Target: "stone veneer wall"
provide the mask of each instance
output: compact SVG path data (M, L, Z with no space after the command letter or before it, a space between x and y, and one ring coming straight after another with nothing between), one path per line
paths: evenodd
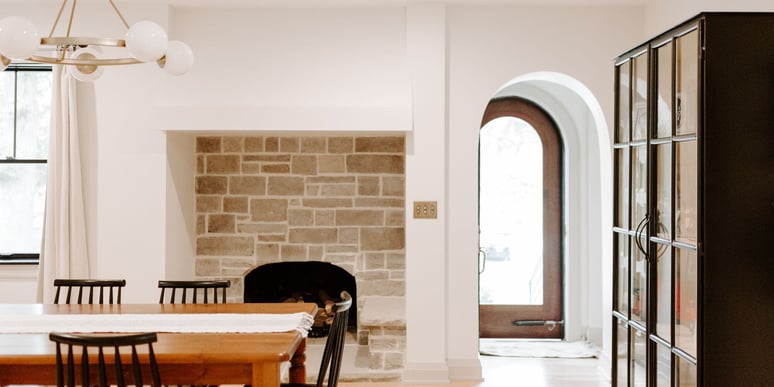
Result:
M355 276L359 301L371 296L405 296L404 218L405 214L405 139L401 136L376 137L372 136L203 136L196 139L197 174L196 179L196 277L230 279L229 302L242 302L243 275L252 268L267 263L285 261L326 261L341 266ZM360 344L380 343L380 353L371 352L370 369L393 369L401 367L405 329L394 338L367 336L379 336L372 326L358 332ZM396 336L394 328L389 335Z

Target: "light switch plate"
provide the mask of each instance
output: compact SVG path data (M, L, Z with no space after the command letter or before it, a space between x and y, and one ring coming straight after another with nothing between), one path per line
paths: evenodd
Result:
M418 218L433 219L437 218L437 201L415 201L413 207L414 218Z

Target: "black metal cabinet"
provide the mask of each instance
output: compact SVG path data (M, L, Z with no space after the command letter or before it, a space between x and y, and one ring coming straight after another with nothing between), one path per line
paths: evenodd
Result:
M774 156L774 13L703 13L619 56L615 63L614 203L613 238L613 336L612 371L614 386L691 386L774 385Z

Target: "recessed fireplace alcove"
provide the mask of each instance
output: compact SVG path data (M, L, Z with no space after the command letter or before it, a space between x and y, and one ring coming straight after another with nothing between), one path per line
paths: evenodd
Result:
M326 302L339 302L341 292L346 291L352 296L353 302L352 310L357 311L357 294L355 277L342 268L328 262L306 261L289 261L264 264L253 269L246 274L244 280L244 302L315 302L319 307L321 312L325 310ZM329 326L317 320L309 335L315 337L324 336L327 332ZM349 313L348 328L353 331L357 329L357 313Z
M195 273L197 277L231 279L233 285L228 302L280 302L300 298L320 304L321 298L338 299L341 290L347 290L355 299L346 346L342 380L398 380L404 361L406 329L405 314L405 138L401 135L370 135L339 133L294 135L286 134L194 136L189 144L186 166L194 179L177 182L180 187L193 186L195 215L185 227L195 236ZM308 341L308 353L312 358L325 341L322 337ZM265 269L283 267L284 274L263 273ZM195 146L195 163L191 163L190 150ZM328 282L340 284L331 289Z

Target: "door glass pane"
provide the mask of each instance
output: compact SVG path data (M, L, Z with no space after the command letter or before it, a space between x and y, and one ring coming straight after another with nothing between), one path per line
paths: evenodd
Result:
M615 149L616 165L616 219L615 226L620 228L629 229L629 171L629 148L622 148L620 149Z
M696 133L698 124L698 104L699 100L698 87L698 70L699 66L698 57L699 50L698 33L698 29L681 37L676 40L676 105L677 103L676 131L676 135Z
M696 357L697 333L696 327L697 309L697 256L695 251L687 249L675 249L675 275L676 279L675 290L675 343L677 347Z
M658 344L656 344L657 351L656 356L656 386L661 387L671 387L671 351L669 347Z
M629 376L628 369L629 335L628 330L628 326L626 322L622 320L617 320L616 329L616 366L615 364L617 375L616 386L624 387L628 386L628 380Z
M675 168L676 200L675 198L676 235L675 239L682 242L695 244L697 239L697 145L696 141L675 142Z
M656 101L657 107L656 137L661 138L670 137L672 133L672 44L670 43L662 46L657 49L657 57L658 63L657 72L657 88L658 100Z
M647 102L648 58L648 54L646 53L634 59L632 62L634 77L632 88L633 92L632 97L632 140L642 140L646 139L647 133Z
M631 176L632 182L631 217L631 223L634 228L644 219L647 212L647 150L646 146L631 147L631 161L632 165Z
M666 239L671 239L671 224L672 202L672 144L668 143L655 146L656 178L655 182L656 204L656 212L653 218L656 236Z
M543 145L535 129L525 121L514 117L502 117L493 120L482 127L480 135L480 244L486 255L486 266L480 277L480 304L542 305L543 299Z
M615 233L616 243L616 249L617 253L616 258L616 263L617 267L615 271L617 286L617 297L616 310L628 316L629 314L629 294L628 290L629 278L629 244L628 246L629 237L627 234Z
M633 244L631 249L632 253L631 286L631 318L644 324L646 322L647 302L647 266L644 254L636 244ZM634 243L634 237L631 243Z
M631 116L630 111L630 68L631 62L627 62L615 68L619 74L619 79L618 112L619 116L618 124L616 128L616 132L615 141L618 143L625 143L629 141L630 121Z
M689 362L683 359L678 356L676 361L677 373L677 386L684 387L695 387L697 384L697 379L696 366Z
M654 306L656 310L656 334L664 340L671 342L671 324L672 302L672 270L671 247L665 244L655 244L651 247L656 249L656 284Z
M632 335L632 360L631 369L633 386L645 386L646 378L646 334L643 332L633 328L631 329Z

